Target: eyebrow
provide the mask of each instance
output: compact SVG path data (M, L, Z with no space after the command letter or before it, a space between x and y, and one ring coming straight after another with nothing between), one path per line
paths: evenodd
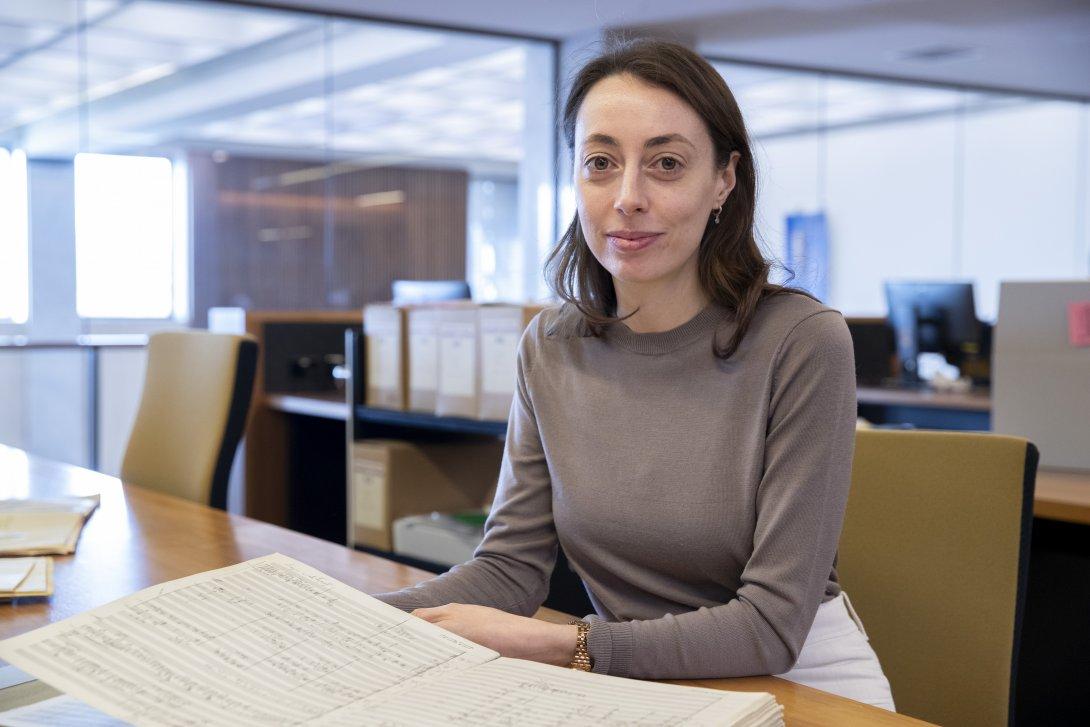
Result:
M695 149L695 145L682 135L677 133L671 133L654 137L648 140L644 145L644 149L664 145L673 142L680 142L686 144ZM587 144L598 143L609 146L616 147L620 146L619 142L614 138L608 135L599 133L595 133L588 136L584 143Z

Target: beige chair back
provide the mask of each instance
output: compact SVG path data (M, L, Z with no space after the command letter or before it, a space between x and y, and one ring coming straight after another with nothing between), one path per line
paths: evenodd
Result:
M861 430L857 432L851 491L839 551L838 572L842 585L856 607L890 683L898 712L943 725L1005 725L1012 722L1015 673L1027 574L1037 449L1024 439L990 434L922 431Z
M145 381L138 411L123 460L121 474L124 481L220 508L226 509L227 484L234 455L243 432L251 398L257 357L257 343L249 336L221 334L200 331L174 331L153 334L149 340Z

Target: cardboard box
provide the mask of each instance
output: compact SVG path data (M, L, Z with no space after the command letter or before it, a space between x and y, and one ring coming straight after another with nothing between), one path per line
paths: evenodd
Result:
M422 306L410 308L407 312L408 364L408 410L426 413L435 413L438 382L439 343L438 336L439 307Z
M479 310L479 374L478 419L507 421L516 383L518 346L526 326L545 307L540 305L515 305L500 304L482 306Z
M408 342L406 334L406 309L390 304L368 304L364 310L364 327L366 366L365 383L365 404L370 406L401 410L408 408Z
M438 312L438 379L435 409L436 415L476 418L478 410L478 307L474 305L463 305L455 307L442 307Z
M479 508L490 504L496 488L504 444L500 439L433 443L414 443L405 441L372 439L353 442L350 487L353 543L389 551L393 548L392 535L394 521L410 515L425 514L433 511L448 512Z

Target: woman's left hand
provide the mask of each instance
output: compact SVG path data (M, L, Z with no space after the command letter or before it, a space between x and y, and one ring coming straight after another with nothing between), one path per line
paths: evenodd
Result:
M499 652L501 656L527 659L565 667L570 663L575 651L578 631L577 626L554 624L536 619L519 616L496 609L477 605L450 604L438 607L415 609L412 614L471 641Z

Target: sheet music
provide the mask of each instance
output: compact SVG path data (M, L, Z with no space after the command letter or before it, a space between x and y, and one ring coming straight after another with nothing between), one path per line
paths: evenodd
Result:
M523 660L502 658L416 686L410 693L376 697L368 704L348 706L312 723L323 727L459 725L504 725L625 727L674 725L781 724L782 708L766 693L744 693L653 683L585 673Z
M0 713L0 723L6 727L127 727L128 723L105 714L67 695L61 695L29 705Z
M383 691L405 688L425 677L465 668L496 658L497 654L380 602L301 563L277 554L153 587L103 607L0 643L0 657L72 696L111 715L141 725L187 726L200 724L283 725L306 723Z

